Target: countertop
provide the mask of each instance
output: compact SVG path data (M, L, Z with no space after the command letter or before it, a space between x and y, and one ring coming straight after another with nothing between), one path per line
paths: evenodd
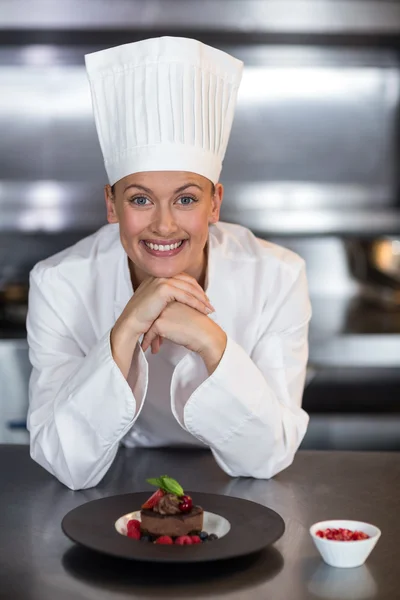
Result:
M400 453L382 453L299 451L292 466L269 481L230 477L221 471L208 451L191 451L180 449L141 450L121 449L110 471L96 488L78 492L70 491L30 459L28 446L2 445L0 449L0 598L6 600L86 600L148 598L206 598L297 600L321 598L340 599L396 599L400 585L398 563L400 476ZM63 516L73 508L88 501L107 496L150 489L144 479L166 472L181 481L187 489L246 498L268 506L280 513L286 525L284 536L272 547L249 559L194 567L166 568L139 565L102 556L74 545L63 534L60 527ZM376 524L382 531L382 537L364 566L354 569L335 569L322 562L309 536L308 529L313 522L331 518L344 518L362 520Z

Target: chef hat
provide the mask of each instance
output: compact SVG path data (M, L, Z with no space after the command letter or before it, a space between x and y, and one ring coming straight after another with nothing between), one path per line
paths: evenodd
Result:
M237 93L244 63L223 52L192 39L169 37L162 37L123 45L86 55L85 59L91 90L95 121L108 178L111 185L125 176L138 172L172 170L193 172L204 176L214 183L218 182L234 115Z

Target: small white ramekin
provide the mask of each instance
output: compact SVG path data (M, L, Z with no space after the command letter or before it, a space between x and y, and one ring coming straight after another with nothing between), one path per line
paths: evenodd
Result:
M381 531L375 526L368 523L350 520L328 520L316 523L311 526L309 531L316 547L327 564L334 567L347 568L358 567L364 563L374 548L381 535ZM328 529L327 528L335 529L342 528L354 531L361 531L370 536L368 539L355 541L345 541L327 540L316 535L316 531Z

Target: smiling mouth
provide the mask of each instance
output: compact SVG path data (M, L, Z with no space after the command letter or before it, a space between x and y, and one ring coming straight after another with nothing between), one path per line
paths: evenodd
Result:
M186 240L182 240L178 242L171 244L155 244L151 242L145 241L143 241L144 245L148 248L152 250L164 252L166 251L170 251L178 249L184 242Z
M153 242L149 240L142 240L141 243L145 251L152 256L156 258L171 258L179 254L185 248L188 243L188 239L184 239L168 243Z

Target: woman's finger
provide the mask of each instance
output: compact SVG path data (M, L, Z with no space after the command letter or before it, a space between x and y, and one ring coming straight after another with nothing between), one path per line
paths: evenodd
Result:
M195 278L183 272L184 273L178 273L180 274L174 276L172 279L178 279L182 281L184 281L195 287L203 294L205 298L209 301L209 299L203 288L200 285Z
M151 345L152 351L153 354L157 354L159 352L161 344L162 339L159 335L152 341Z
M204 303L204 301L200 300L189 292L186 291L177 287L173 288L173 300L181 303L191 307L195 309L203 314L208 315L215 311L214 309L209 307L209 305Z
M200 286L196 287L190 282L179 279L172 278L164 281L161 285L165 286L165 293L168 295L172 295L173 298L181 302L188 303L184 300L182 300L182 292L188 295L186 297L196 298L197 302L194 307L192 303L188 305L198 309L198 303L201 303L210 310L207 314L215 310L207 298ZM181 292L180 298L177 297L178 292ZM201 310L202 313L207 311Z
M152 344L154 340L158 337L158 333L156 331L154 327L152 327L144 336L141 344L143 352L145 352Z

